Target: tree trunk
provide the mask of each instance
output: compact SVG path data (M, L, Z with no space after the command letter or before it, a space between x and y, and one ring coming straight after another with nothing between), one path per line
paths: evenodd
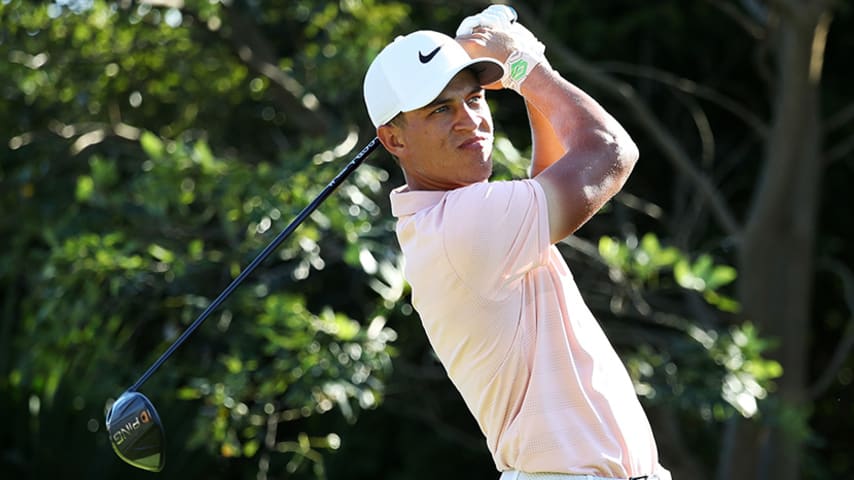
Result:
M829 23L829 15L813 4L795 8L793 2L785 2L793 9L781 15L775 47L778 79L772 123L765 154L762 178L747 221L740 258L740 297L745 321L753 322L765 336L777 339L779 343L770 356L781 363L785 374L778 380L773 404L778 410L769 412L774 422L766 425L742 419L736 430L734 455L719 473L719 478L794 480L800 477L805 423L791 422L792 418L806 418L803 414L807 405L809 317L811 299L815 235L822 167L819 88L824 36Z

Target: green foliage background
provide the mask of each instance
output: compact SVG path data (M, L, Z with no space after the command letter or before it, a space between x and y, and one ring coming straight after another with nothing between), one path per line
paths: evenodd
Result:
M0 5L0 373L0 471L9 478L150 478L121 463L112 453L103 426L105 407L140 375L254 256L315 196L373 134L361 99L361 79L370 61L393 36L424 27L452 33L460 19L484 7L482 2L343 0L336 2L268 0L262 1L1 0ZM432 353L409 302L386 195L403 180L391 157L377 152L209 320L142 389L156 405L167 430L167 466L161 478L493 478L497 475L475 424ZM652 416L665 412L684 427L686 445L711 471L718 460L726 426L736 415L784 423L809 442L808 479L854 473L850 452L852 362L848 358L831 388L806 411L789 411L773 402L774 380L784 372L767 354L776 344L749 323L735 321L739 305L733 286L738 277L729 239L713 226L689 229L678 221L686 186L661 160L648 138L636 135L643 157L626 191L562 248L588 300L621 353ZM747 205L757 172L755 161L735 165L702 157L703 143L688 117L699 100L643 75L642 65L701 82L763 117L770 109L761 76L745 67L750 58L735 24L707 2L548 2L540 19L564 47L595 61L598 69L624 77L698 158L735 207ZM850 153L829 166L820 247L851 266L848 186L854 164ZM511 94L489 94L499 134L496 145L497 179L524 175L529 147L523 104ZM850 316L840 284L817 273L823 287L816 295L813 345L816 377ZM851 35L852 11L841 6L827 53L825 101L829 109L849 101ZM720 158L748 158L761 150L719 104L706 106ZM621 120L626 107L602 98ZM663 450L665 465L676 453ZM854 135L847 126L834 134Z

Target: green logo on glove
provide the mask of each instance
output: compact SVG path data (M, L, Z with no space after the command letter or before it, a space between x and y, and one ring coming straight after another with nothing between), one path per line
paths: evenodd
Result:
M519 60L511 64L510 78L514 81L518 81L526 76L527 71L528 67L528 62L524 60Z

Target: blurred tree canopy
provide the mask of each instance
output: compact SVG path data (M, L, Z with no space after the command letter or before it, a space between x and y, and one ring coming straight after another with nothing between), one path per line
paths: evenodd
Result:
M15 478L147 478L113 456L103 425L105 408L142 373L374 134L362 101L361 80L372 58L396 35L426 28L452 33L461 19L487 6L485 1L283 0L0 0L0 408L8 414L0 430L0 471ZM854 99L851 95L854 12L846 1L666 0L641 5L626 0L574 1L512 2L524 23L545 42L552 65L603 103L628 129L641 147L641 160L623 192L579 232L560 245L588 302L622 355L655 429L662 460L681 479L821 479L850 477L854 401L854 286L849 184L854 178ZM299 228L142 388L158 408L167 434L166 478L498 478L480 433L429 347L409 299L386 196L404 180L389 155L377 152ZM531 145L522 101L512 92L488 94L496 124L496 179L524 176Z

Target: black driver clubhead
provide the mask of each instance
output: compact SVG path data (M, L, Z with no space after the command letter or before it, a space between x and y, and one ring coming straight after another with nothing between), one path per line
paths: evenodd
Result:
M148 398L138 392L126 391L115 401L106 416L106 426L113 449L120 458L132 466L146 470L158 472L163 469L165 462L165 436L159 416Z

